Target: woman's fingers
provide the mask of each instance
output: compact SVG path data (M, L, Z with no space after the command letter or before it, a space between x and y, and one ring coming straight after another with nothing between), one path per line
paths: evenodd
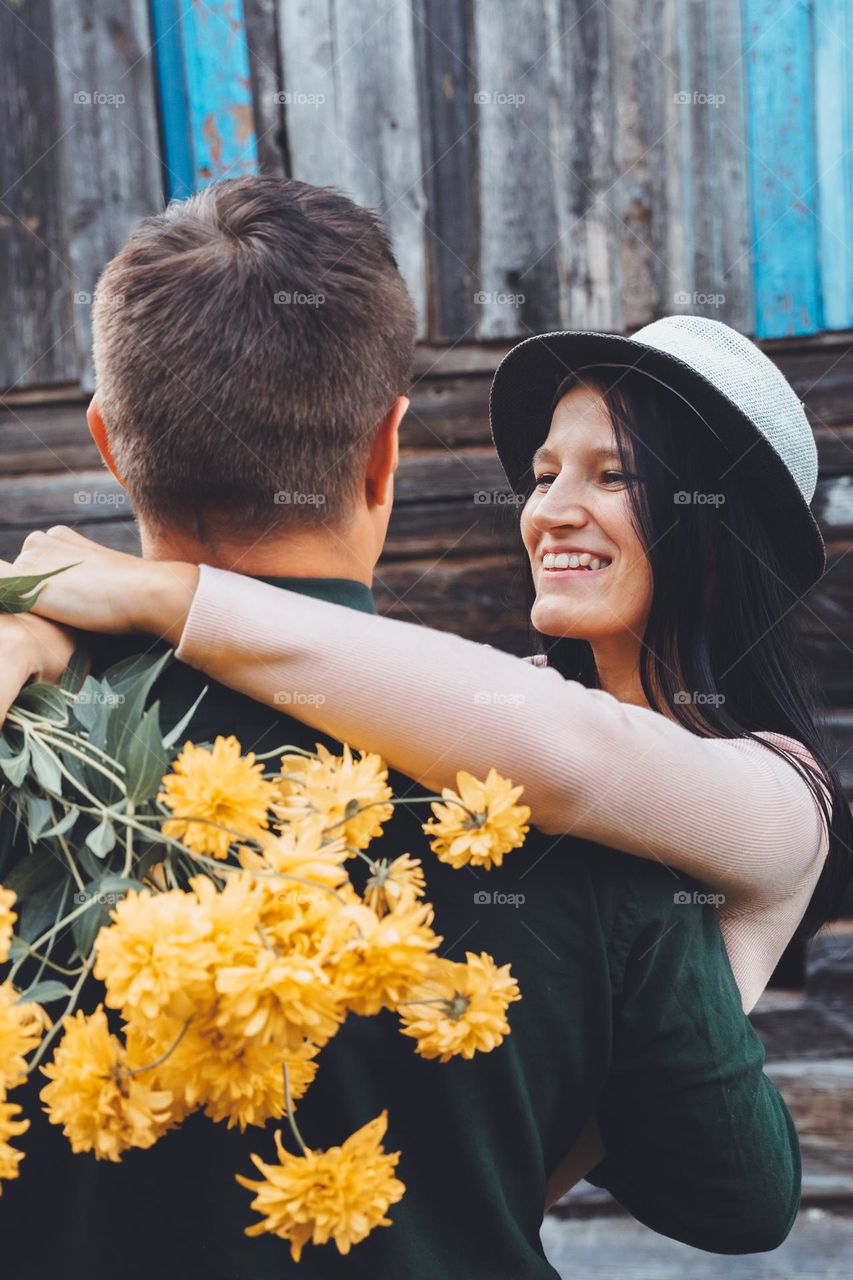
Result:
M87 630L118 632L131 628L135 582L143 562L135 557L110 550L64 526L56 526L46 531L35 531L26 538L13 567L15 574L55 574L41 586L33 612L61 623Z

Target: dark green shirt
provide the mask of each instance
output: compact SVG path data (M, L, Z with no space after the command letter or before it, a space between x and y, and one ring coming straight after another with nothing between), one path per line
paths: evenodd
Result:
M273 1124L241 1134L196 1114L149 1151L128 1153L119 1166L72 1154L65 1138L39 1114L35 1094L43 1079L16 1092L34 1122L19 1144L27 1151L20 1180L6 1185L0 1198L0 1242L4 1274L27 1280L63 1274L94 1280L335 1280L362 1276L387 1280L549 1280L557 1274L544 1257L539 1237L547 1179L595 1109L609 1155L594 1174L634 1215L654 1229L703 1249L735 1253L774 1248L789 1232L799 1204L800 1166L796 1134L778 1093L762 1073L763 1051L742 1006L712 910L676 900L694 884L660 866L577 840L531 833L524 848L507 855L502 868L453 870L434 858L421 832L422 808L398 809L377 852L421 855L443 955L462 962L468 949L511 965L524 997L509 1008L511 1035L493 1053L442 1063L420 1059L390 1012L369 1019L352 1015L322 1054L317 1079L297 1108L302 1136L311 1147L334 1146L387 1107L386 1150L402 1151L397 1173L408 1190L389 1212L394 1226L377 1229L342 1259L333 1245L306 1247L301 1264L292 1263L288 1244L271 1237L247 1239L251 1194L234 1181L234 1173L255 1174L250 1152L274 1161ZM265 751L282 744L340 746L275 710L211 683L186 736L198 742L234 732L245 750ZM165 725L175 724L207 682L200 673L176 661L155 686ZM276 584L375 612L369 589L344 580L272 579ZM101 664L151 646L139 637L110 643ZM423 794L423 787L392 773L395 795ZM360 887L366 864L349 863Z

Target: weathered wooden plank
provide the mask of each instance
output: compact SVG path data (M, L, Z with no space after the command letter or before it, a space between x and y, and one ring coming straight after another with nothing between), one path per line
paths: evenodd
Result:
M73 0L52 0L56 31L62 33L56 67L58 90L58 128L65 136L59 149L62 161L62 206L66 229L68 260L74 277L73 308L78 357L77 373L82 384L90 390L94 383L91 355L90 313L98 277L105 263L118 251L136 220L162 207L163 199L149 18L146 0L95 0L84 10ZM121 306L121 298L107 300L110 305Z
M381 612L409 621L415 621L519 654L530 653L530 644L520 607L513 593L512 571L506 557L491 555L485 547L475 559L429 559L394 562L383 559L378 566L374 589Z
M392 0L378 12L370 0L353 0L347 5L331 5L328 0L278 0L287 136L293 175L315 184L338 186L358 202L379 210L391 235L400 268L412 294L419 317L420 333L425 331L426 298L424 232L424 190L412 12L405 0Z
M613 115L615 169L597 194L612 211L616 221L616 247L621 265L620 312L615 324L597 326L631 331L659 316L677 309L676 297L688 287L689 273L685 267L683 178L679 161L678 128L686 120L674 98L679 76L678 27L675 0L623 0L622 5L610 7L612 89L597 106L604 121ZM576 110L584 100L583 77L578 80L579 95L570 108L579 128L584 128L583 112ZM597 76L593 68L582 75Z
M472 377L425 379L416 384L411 393L411 405L401 427L401 444L405 447L421 447L432 448L439 444L456 449L471 445L489 445L488 395L491 380L490 376L476 375Z
M458 374L493 373L497 366L514 344L477 342L468 344L455 344L451 347L437 347L424 343L419 345L415 352L414 372L416 379L427 375L448 376Z
M812 0L815 43L815 121L819 219L818 226L820 276L823 304L823 324L830 329L847 328L853 324L853 146L853 12L847 0Z
M243 0L246 28L246 39L251 77L252 99L259 168L264 173L283 176L287 173L280 60L276 0Z
M95 470L0 479L0 526L19 530L59 523L73 525L83 519L90 523L130 516L131 506L128 497L106 469Z
M479 315L474 296L478 288L480 195L475 179L478 168L477 106L474 102L474 49L471 6L438 0L416 0L412 7L420 99L421 138L426 202L425 223L426 230L428 331L432 340L461 340L476 328Z
M65 142L57 125L58 108L51 9L39 0L21 0L17 5L0 5L0 48L3 52L3 73L0 79L0 269L6 320L0 352L0 387L68 382L76 379L77 367L71 299L74 283L65 243L62 202L58 197L61 148Z
M418 352L420 371L411 390L412 407L403 424L400 440L408 448L434 448L441 443L452 448L489 444L488 401L491 374L506 348L457 348L448 359L437 358L435 347ZM805 397L806 411L814 424L822 477L853 474L853 349L812 344L799 351L779 350L779 343L771 343L768 350L801 397ZM85 399L70 401L68 390L48 398L31 392L10 396L5 417L0 405L0 472L50 471L64 465L95 465L98 457L90 444L84 423ZM65 457L65 449L73 449L73 457ZM78 430L82 439L73 439Z
M853 920L836 921L827 927L810 942L806 955L806 992L810 999L840 1002L846 1013L853 1033Z
M204 4L187 4L180 0L151 0L169 196L183 197L214 179L255 172L258 162L243 0L209 0Z
M85 403L73 401L67 404L22 406L0 408L0 475L25 474L92 467L98 464L98 454L87 428L85 418Z
M777 1063L793 1059L799 1061L805 1057L823 1059L842 1057L853 1058L853 1018L847 1008L839 1000L833 1003L805 996L801 991L771 991L764 994L750 1016L750 1020L761 1038L770 1060Z
M675 158L681 170L682 205L669 211L673 229L684 238L685 280L677 289L673 310L705 315L722 320L747 333L755 333L755 305L753 292L746 107L743 83L743 36L741 0L720 0L711 8L702 0L678 0L671 29L678 32L678 78L675 95L677 130L665 139L666 152Z
M568 283L560 236L568 233L570 218L561 193L568 188L586 205L587 198L554 150L550 119L551 68L549 62L549 30L543 0L531 0L524 7L510 0L473 0L478 82L475 100L479 115L479 172L481 232L480 287L475 299L481 313L477 333L480 338L512 337L559 326L563 295Z
M743 0L748 96L747 101L748 139L752 160L750 175L753 227L757 334L763 336L809 333L822 327L815 206L817 200L812 111L814 88L811 59L812 39L809 4L800 0L780 8L775 0Z
M839 1280L853 1271L853 1223L845 1216L808 1208L800 1214L789 1237L777 1251L746 1256L723 1256L701 1251L655 1233L626 1215L581 1221L566 1221L552 1214L547 1215L541 1232L544 1250L557 1275L567 1280L580 1276L594 1277L598 1280L719 1280Z
M813 510L827 539L853 538L853 476L846 474L819 479L812 505Z

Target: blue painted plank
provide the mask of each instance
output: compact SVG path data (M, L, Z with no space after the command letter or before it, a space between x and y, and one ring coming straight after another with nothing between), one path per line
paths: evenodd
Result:
M747 73L750 176L756 305L756 328L758 337L776 337L812 333L823 328L818 255L816 172L813 109L814 96L810 7L806 0L787 5L775 0L744 0L744 44Z
M170 197L184 198L193 192L193 167L188 128L189 111L182 53L181 0L151 0L151 21L154 40L156 74L160 113L160 122L167 193Z
M815 110L818 180L820 278L822 290L825 328L832 329L853 327L853 126L853 5L850 0L814 0L815 70L816 95Z
M231 177L258 171L258 153L253 114L250 69L242 0L151 0L157 55L157 66L168 189L170 196L182 197L220 177Z

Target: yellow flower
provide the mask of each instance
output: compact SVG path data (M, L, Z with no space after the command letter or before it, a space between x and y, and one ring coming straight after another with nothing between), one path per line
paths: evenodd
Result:
M422 897L426 886L420 859L413 859L407 852L390 861L383 859L378 862L376 870L372 872L365 885L364 898L365 904L379 916L385 914L401 901Z
M364 905L343 908L342 915L353 923L352 934L340 957L335 972L347 1006L353 1012L367 1017L377 1013L384 1007L394 1008L412 983L428 973L432 959L431 953L443 940L430 929L434 914L431 904L405 899L395 904L390 912L381 917Z
M509 965L497 967L489 955L466 952L466 965L437 958L426 979L412 988L398 1010L403 1021L402 1033L417 1039L416 1051L425 1058L439 1058L443 1064L456 1054L470 1060L476 1051L489 1052L511 1031L505 1014L508 1004L521 998L516 980L511 977Z
M334 888L346 881L349 875L342 865L349 856L343 837L337 832L337 838L325 837L326 815L308 812L300 819L276 834L264 832L258 839L260 852L245 846L238 848L238 858L243 867L253 870L274 870L293 879L296 888L295 880L307 880Z
M308 812L315 811L324 815L331 836L343 836L346 843L360 851L382 832L383 824L393 815L393 806L384 802L391 799L392 793L387 781L387 769L381 757L372 753L359 753L360 758L355 758L349 746L344 743L341 757L334 755L322 744L316 743L316 756L284 755L281 760L281 774L290 776L281 780L279 802L273 807L277 817L285 822L298 820Z
M9 1143L9 1139L20 1136L29 1129L29 1121L24 1119L16 1119L22 1110L18 1104L7 1102L0 1092L0 1193L2 1193L2 1181L17 1178L19 1171L18 1167L25 1154L16 1150Z
M170 1124L171 1094L150 1087L145 1070L135 1075L135 1070L146 1065L133 1062L118 1039L110 1033L103 1007L99 1006L88 1018L81 1010L63 1020L64 1035L56 1051L53 1062L42 1069L50 1081L40 1092L51 1122L61 1126L75 1153L92 1151L97 1159L117 1161L128 1148L150 1148Z
M256 1182L237 1174L237 1182L257 1194L251 1205L263 1218L245 1230L251 1236L269 1233L290 1241L292 1260L299 1262L305 1243L323 1244L332 1239L343 1256L376 1227L392 1225L385 1215L388 1208L402 1198L406 1187L393 1174L401 1153L385 1153L380 1145L387 1128L387 1111L383 1112L349 1137L341 1146L296 1156L285 1150L279 1132L274 1133L279 1163L271 1166L253 1154L252 1159L264 1178Z
M215 978L219 998L216 1016L217 1025L230 1037L256 1038L260 1045L276 1044L282 1054L297 1052L305 1038L321 1046L335 1034L345 1015L338 990L317 958L296 953L281 953L276 949L258 945L251 962L218 967Z
M162 831L166 836L182 841L189 849L221 859L227 858L231 843L242 838L255 839L268 827L267 813L277 793L277 786L263 778L263 764L256 763L253 752L241 757L239 743L236 738L218 736L212 750L187 743L163 781L164 789L157 798L179 815L163 824Z
M491 768L485 782L481 782L465 771L457 772L458 793L446 787L441 793L447 804L436 802L431 805L434 818L423 824L424 833L433 838L430 845L440 860L457 868L469 864L488 867L501 865L504 854L522 845L528 831L529 807L514 803L524 790L521 786L515 787Z
M207 875L201 874L191 878L190 885L201 909L201 916L206 922L217 965L232 961L242 955L248 948L253 949L259 941L257 930L265 905L267 889L250 873L227 873L224 886L220 888Z
M277 1044L262 1045L259 1040L228 1035L217 1025L215 1012L201 1023L192 1023L178 1041L181 1030L180 1024L162 1022L151 1028L134 1027L128 1035L128 1047L137 1060L154 1062L167 1055L153 1070L151 1084L172 1094L174 1099L173 1116L178 1121L200 1106L211 1120L244 1130L249 1125L263 1125L286 1114L283 1074L283 1061L287 1061L290 1073L291 1095L294 1103L303 1096L316 1074L316 1046L306 1043L285 1060Z
M196 897L180 890L166 893L129 892L112 912L113 923L99 932L95 944L96 952L95 977L104 982L107 988L106 1005L121 1009L126 1019L137 1017L152 1019L165 1010L183 1019L211 1003L214 997L213 976L216 949L211 938L211 922Z
M0 964L5 963L8 958L9 949L13 933L13 926L18 917L12 908L16 900L16 895L11 891L0 886Z
M17 1004L19 995L10 982L0 985L0 1093L22 1081L27 1071L26 1055L40 1044L43 1026L50 1021L39 1005L31 1003Z

